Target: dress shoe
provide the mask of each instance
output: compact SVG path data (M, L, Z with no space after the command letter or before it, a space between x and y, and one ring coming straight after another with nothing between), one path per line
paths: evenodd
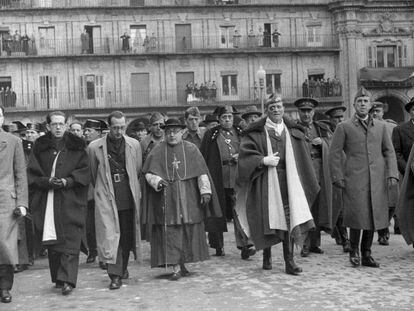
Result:
M303 247L300 254L301 254L301 257L308 257L310 253L310 249L306 246L303 246Z
M225 256L225 253L223 248L216 248L216 251L215 256Z
M180 271L178 272L172 272L174 273L170 276L170 280L173 281L178 281L182 276L180 272Z
M42 248L40 251L39 256L42 257L46 257L48 256L48 252L46 248Z
M254 248L244 247L243 247L241 251L241 259L245 260L249 259L249 257L254 255L256 254L256 250Z
M23 271L28 269L28 265L21 265L17 264L19 265L15 265L14 269L14 273L19 273Z
M302 269L296 265L296 263L292 260L288 260L290 261L285 262L285 272L288 274L295 275L299 275L302 271Z
M389 245L389 243L385 236L381 236L378 238L378 242L381 246L382 245L386 246Z
M117 276L115 276L111 278L111 282L109 286L109 289L112 290L118 289L122 286L122 282L121 277Z
M370 256L363 256L362 258L361 265L364 266L376 268L378 268L381 266Z
M7 290L2 290L0 291L1 301L3 303L10 303L12 301L12 297L9 291Z
M310 252L318 254L322 254L325 252L319 247L310 247L309 250Z
M73 290L73 286L70 284L65 282L63 285L62 290L62 295L67 295L71 294Z
M351 264L355 267L359 266L361 262L360 261L359 251L356 249L352 249L350 252L350 260Z
M127 269L123 272L122 279L128 279L129 277L129 273Z
M349 239L348 241L347 239L343 245L343 252L347 253L351 252L352 248L351 247Z
M64 284L64 283L60 281L56 281L55 288L58 289L62 289Z
M96 255L97 256L95 252L90 252L88 255L86 262L87 263L94 263L96 259Z
M104 263L100 261L99 262L99 267L103 270L107 270L107 265Z
M190 275L190 273L187 269L184 264L181 264L180 267L180 272L183 277L186 277Z

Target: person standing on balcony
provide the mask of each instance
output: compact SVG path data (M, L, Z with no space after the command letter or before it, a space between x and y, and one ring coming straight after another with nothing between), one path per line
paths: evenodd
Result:
M249 31L248 36L247 43L248 41L248 47L255 47L257 46L257 42L255 36L253 28L252 27Z
M30 193L30 205L36 230L41 233L43 245L48 246L49 265L52 282L56 284L56 288L61 288L63 296L70 294L76 286L78 273L79 257L82 241L85 222L85 210L87 202L87 194L90 181L90 170L88 157L84 140L66 131L66 117L64 113L59 111L55 111L48 114L46 119L49 132L36 140L27 168Z
M9 303L13 300L10 292L13 286L14 276L13 265L18 264L18 220L27 215L28 203L28 189L26 173L26 167L22 143L20 139L2 130L2 126L4 122L4 109L0 106L0 138L2 142L1 156L3 161L8 161L10 165L2 165L0 168L0 185L3 190L0 199L0 297L1 303Z
M302 257L307 257L310 253L323 254L323 250L320 248L321 244L321 230L331 232L332 228L332 186L329 172L328 151L330 142L332 137L332 133L327 123L319 121L314 121L315 109L318 105L317 100L310 98L300 98L293 103L297 107L299 116L298 126L303 128L305 135L305 140L309 153L310 159L314 169L314 173L321 189L314 203L310 206L312 214L316 227L315 229L309 232L302 249L301 254Z
M16 30L14 35L13 36L13 51L16 52L20 52L22 51L21 46L21 36L18 30Z
M235 202L235 187L237 167L241 129L234 126L234 120L233 116L236 112L232 106L222 106L217 108L216 112L219 119L219 125L207 131L206 132L201 143L200 150L203 155L212 176L219 200L222 211L223 217L208 218L206 222L206 230L208 233L210 247L216 250L216 256L225 256L224 249L223 232L227 232L226 218L229 222L233 217Z
M120 37L122 40L122 51L125 53L130 52L130 36L126 33L128 32L124 32L124 34Z
M384 229L389 225L388 214L387 186L396 185L398 181L398 172L396 158L393 146L387 131L386 124L369 116L369 111L371 107L371 95L365 88L361 87L355 96L354 101L355 115L349 120L339 123L334 133L329 152L331 178L334 186L343 189L343 206L344 226L350 227L350 236L351 250L349 259L352 265L356 267L361 265L369 267L380 267L371 255L371 248L375 230ZM362 255L362 261L360 257L359 247ZM344 153L346 166L344 166ZM361 242L361 229L363 233Z
M252 124L245 132L241 140L239 161L238 178L239 182L248 183L246 203L247 227L246 225L247 235L251 237L257 250L263 249L263 269L268 270L272 269L271 246L283 242L283 253L285 264L285 273L297 276L303 270L294 263L294 244L302 245L308 231L314 227L310 209L318 194L319 188L306 147L304 133L297 127L295 122L284 117L284 107L281 97L277 95L266 101L266 110L267 116Z
M241 36L238 31L237 28L234 32L233 37L233 47L235 48L239 48L240 44Z
M26 56L27 55L29 54L29 43L30 39L28 35L26 34L25 34L21 37L22 45L22 52L24 52Z
M149 37L149 45L151 50L154 51L157 49L157 39L154 32L151 35L150 39Z
M217 96L217 87L215 81L213 81L212 84L211 88L212 96L212 100L215 101Z
M140 243L139 217L141 190L139 179L141 173L142 159L141 147L138 141L125 135L126 123L124 114L119 111L115 111L108 115L109 133L103 137L92 142L88 147L88 151L94 188L96 233L99 260L107 264L107 272L111 280L109 290L119 289L122 285L122 279L129 279L128 264L130 252L134 253L136 260L136 242Z
M81 35L81 44L82 54L89 54L90 52L90 38L89 34L86 29L84 29Z
M260 25L258 28L258 32L256 36L257 38L257 46L262 47L264 43L263 40L263 29Z
M279 47L279 38L281 35L281 34L276 27L275 28L272 34L273 46L275 47Z

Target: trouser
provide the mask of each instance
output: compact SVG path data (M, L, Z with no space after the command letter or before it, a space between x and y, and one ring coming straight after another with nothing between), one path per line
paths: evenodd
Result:
M308 247L309 248L320 247L321 243L321 233L319 228L315 228L314 230L309 231L304 243L304 245Z
M388 237L389 235L389 231L388 227L383 229L378 230L378 237L383 237L381 236ZM388 210L388 221L390 222L394 215L395 209L395 207L389 207Z
M58 252L53 250L53 247L49 247L48 250L49 267L50 269L51 279L53 283L63 283L65 282L70 284L74 287L76 287L78 271L79 259L79 255L70 254Z
M130 252L134 245L133 246L134 237L133 228L134 214L132 209L127 209L129 210L118 211L118 215L120 228L120 236L118 248L117 252L116 263L107 265L107 272L110 278L117 276L121 277L127 269L128 265L129 258Z
M14 277L14 270L13 265L0 265L0 290L11 290L13 285Z
M208 238L210 247L216 249L223 248L224 246L223 232L209 232L208 234Z
M362 236L361 243L360 247L362 256L370 256L371 252L371 247L373 242L374 232L373 230L368 230L352 229L351 227L350 232L350 240L351 248L354 250L358 250L360 242L361 232L362 230Z
M232 188L224 188L225 200L225 206L224 208L225 216L228 221L232 219L233 217L233 212L235 205L236 199L235 190Z
M97 253L96 230L95 232L95 202L94 200L90 200L87 204L86 223L86 236L88 247L88 249L89 255L94 254L96 255Z
M27 250L28 251L29 263L32 264L34 260L35 256L34 249L34 229L32 220L27 217L25 217L26 234Z
M283 255L285 263L292 263L294 256L294 245L290 238L289 232L285 232L283 241ZM268 247L263 249L263 257L269 259L271 256L271 247Z
M233 219L234 229L236 244L238 249L242 249L246 247L250 247L254 245L253 244L251 240L247 237L242 228L236 213L233 210Z
M334 228L334 231L332 235L335 239L337 239L340 244L343 245L348 241L348 233L346 227L343 226L343 216L342 212L340 212L336 224Z

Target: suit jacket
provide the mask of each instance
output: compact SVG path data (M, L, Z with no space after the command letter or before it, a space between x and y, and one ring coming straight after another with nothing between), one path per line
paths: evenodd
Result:
M394 146L397 159L398 169L401 174L404 175L407 162L412 146L414 142L414 124L412 120L404 123L394 128L392 135L392 141Z

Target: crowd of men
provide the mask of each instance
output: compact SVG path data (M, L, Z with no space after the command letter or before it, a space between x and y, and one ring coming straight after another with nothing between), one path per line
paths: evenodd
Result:
M5 164L0 166L0 294L2 303L12 302L11 291L15 272L24 271L39 255L48 255L51 280L64 296L70 294L76 286L80 252L87 254L87 263L92 264L98 259L100 267L108 272L110 290L120 289L123 279L129 278L128 264L131 251L136 260L142 240L151 244L151 267L172 267L171 281L190 275L186 264L209 259L209 246L216 256L225 256L224 236L229 222L233 222L236 244L243 261L263 250L263 269L272 270L271 247L282 242L286 274L297 275L303 271L294 261L294 244L300 246L302 257L324 253L321 243L321 230L329 233L348 255L352 266L380 267L370 252L376 230L380 245L389 245L389 222L396 213L402 235L409 244L414 240L411 206L414 165L412 147L414 140L414 98L404 106L412 119L398 126L390 120L383 120L384 104L371 101L371 94L362 87L355 96L353 106L355 113L345 121L346 107L340 106L324 111L325 118L314 118L319 101L306 97L297 99L298 121L287 117L282 98L275 93L266 101L264 115L253 105L240 112L230 105L220 106L203 118L197 107L189 107L181 118L168 118L160 112L128 122L122 111L113 111L105 120L67 121L67 116L61 111L49 112L43 129L40 124L13 122L0 131L0 154ZM4 109L0 108L0 125L4 124Z

